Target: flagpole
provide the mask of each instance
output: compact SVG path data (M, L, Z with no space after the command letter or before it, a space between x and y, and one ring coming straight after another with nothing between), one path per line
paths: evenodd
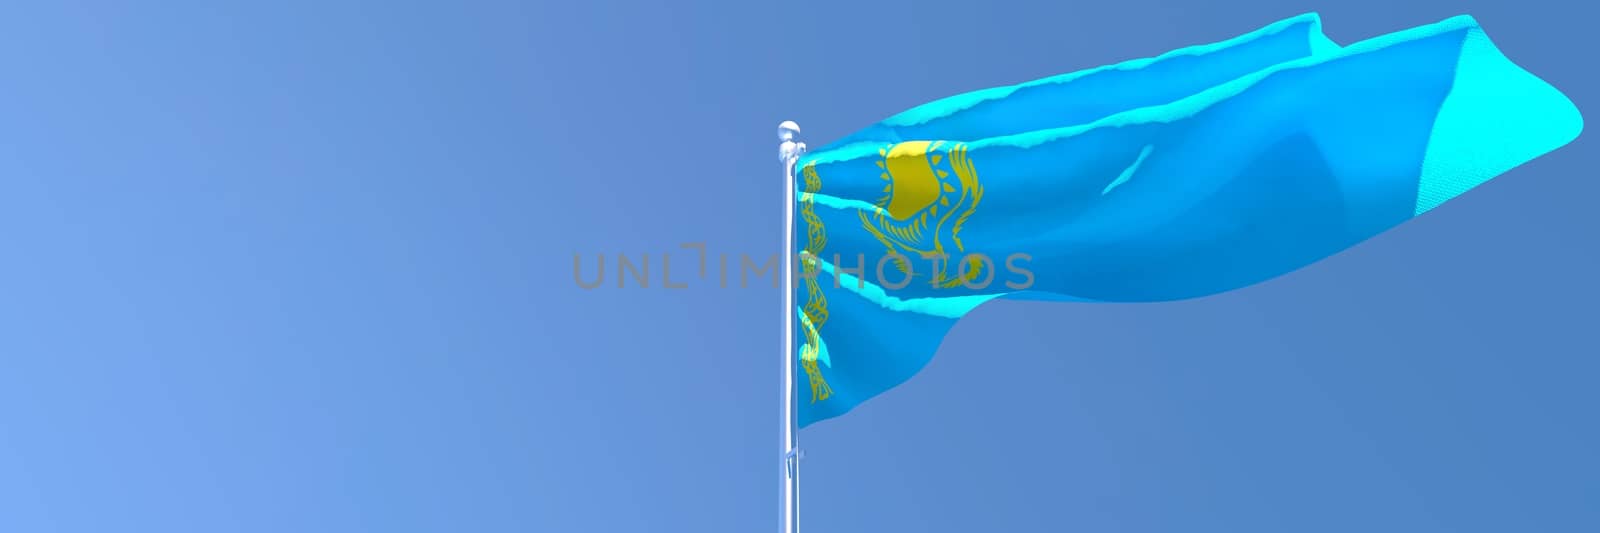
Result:
M794 257L794 212L796 187L795 178L797 158L805 151L805 144L798 141L799 126L790 120L779 124L780 155L785 171L784 245L779 273L782 279L783 297L783 310L782 387L782 432L783 440L781 449L782 513L782 533L799 533L799 466L800 459L796 411L794 337L795 313L793 276L795 268Z

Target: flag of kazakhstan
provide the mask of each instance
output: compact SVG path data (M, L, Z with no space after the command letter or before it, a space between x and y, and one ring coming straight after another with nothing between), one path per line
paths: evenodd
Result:
M1300 268L1372 237L1576 138L1583 126L1579 112L1563 94L1505 58L1471 17L1462 16L1340 47L1323 35L1318 16L1308 13L1224 42L1181 49L1156 57L946 98L905 111L804 156L797 162L797 362L801 370L799 422L802 426L835 417L909 379L927 364L952 324L977 306L998 298L1101 302L1152 302L1193 298L1244 287Z

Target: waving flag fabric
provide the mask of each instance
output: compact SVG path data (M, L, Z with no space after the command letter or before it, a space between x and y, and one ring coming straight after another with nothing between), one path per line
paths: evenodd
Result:
M1506 171L1571 142L1582 130L1582 118L1566 96L1504 57L1472 18L1463 16L1341 47L1325 38L1315 14L1289 19L1232 40L1099 69L947 98L906 111L804 156L798 163L796 232L799 257L797 362L804 377L798 420L802 426L840 415L912 377L928 363L951 325L977 306L997 298L1097 302L1157 302L1200 297L1250 285L1308 265L1413 218Z

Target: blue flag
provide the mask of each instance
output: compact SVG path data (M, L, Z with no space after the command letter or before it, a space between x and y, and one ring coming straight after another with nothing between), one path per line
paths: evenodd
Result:
M1563 94L1505 58L1471 17L1462 16L1341 47L1324 37L1313 13L1283 21L1235 39L1107 67L947 98L903 112L802 157L797 166L797 361L806 384L800 388L799 425L835 417L909 379L928 363L951 326L972 309L995 298L1095 302L1159 302L1207 296L1264 281L1325 258L1436 207L1491 178L1571 142L1583 128L1580 113Z

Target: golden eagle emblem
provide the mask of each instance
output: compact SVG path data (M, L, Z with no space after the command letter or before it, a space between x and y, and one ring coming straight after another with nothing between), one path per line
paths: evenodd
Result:
M877 210L871 214L860 212L861 223L891 252L905 256L896 264L902 272L915 272L909 262L927 257L941 257L930 281L937 287L948 288L979 277L984 264L976 257L971 259L961 276L951 276L951 261L962 261L965 248L959 236L963 226L982 198L983 190L964 143L947 143L943 141L911 141L891 145L879 150L877 165L881 170L884 196L877 201ZM945 247L947 241L954 249Z

